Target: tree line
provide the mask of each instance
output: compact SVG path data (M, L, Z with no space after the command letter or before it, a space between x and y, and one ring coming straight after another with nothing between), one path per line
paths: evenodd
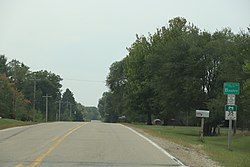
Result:
M29 67L23 63L17 60L8 61L5 55L0 55L0 117L5 118L15 119L25 121L39 121L37 122L45 121L45 111L46 105L44 96L48 95L50 97L48 101L48 121L81 121L89 117L89 113L81 103L76 102L74 95L72 91L68 89L64 92L62 92L62 86L61 82L63 79L58 75L51 72L45 71L47 70L35 71L36 72L31 71Z
M237 120L237 126L243 128L250 128L250 42L249 31L242 31L237 34L234 33L228 28L212 33L200 29L193 24L187 22L185 18L178 17L170 20L168 25L158 29L154 33L147 36L136 36L136 40L128 49L128 55L123 59L112 64L106 81L109 91L104 93L99 101L98 108L103 119L107 122L117 122L124 118L128 122L147 122L147 124L152 124L152 119L159 118L164 121L165 125L169 124L184 125L197 125L200 121L195 116L195 109L205 109L210 111L210 118L206 120L204 130L207 135L211 135L216 133L216 126L226 124L225 117L224 107L226 103L226 95L223 94L223 82L240 82L240 94L236 98L236 104L238 105Z

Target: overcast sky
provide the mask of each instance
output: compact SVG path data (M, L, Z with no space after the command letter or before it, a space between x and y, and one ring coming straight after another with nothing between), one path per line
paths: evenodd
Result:
M0 54L5 54L9 60L16 59L24 63L30 67L32 71L43 70L48 70L59 75L64 78L63 85L63 91L67 88L73 91L77 101L87 106L91 105L97 106L98 100L107 89L104 82L75 81L79 80L104 81L109 71L109 67L114 61L118 61L127 55L126 47L130 46L135 39L136 34L142 35L155 32L156 29L166 25L168 20L177 16L185 17L188 21L193 23L201 29L205 29L211 32L222 29L224 27L230 27L236 33L250 25L250 0L0 0Z

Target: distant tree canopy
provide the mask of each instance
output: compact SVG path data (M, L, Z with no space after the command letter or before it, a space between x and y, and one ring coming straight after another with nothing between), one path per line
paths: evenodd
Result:
M97 107L84 107L85 111L86 111L85 118L88 120L99 120L100 118L100 113L98 111Z
M177 17L169 21L168 26L157 29L155 33L151 34L147 37L137 35L137 39L128 50L128 55L122 60L111 65L109 74L107 77L106 83L109 88L109 92L105 92L99 102L98 108L103 119L108 122L115 122L119 121L119 117L125 115L127 122L143 122L152 123L152 118L161 118L165 124L175 123L181 125L196 125L198 120L195 117L195 109L206 109L210 110L210 118L206 120L206 127L208 135L212 133L212 128L214 129L224 121L224 106L226 103L226 97L223 93L223 82L239 82L241 86L241 94L235 98L239 107L238 116L238 125L243 128L244 126L250 128L250 97L249 82L250 75L249 71L250 47L250 41L249 32L242 32L235 34L229 29L225 29L211 33L201 30L192 24L188 23L184 18Z
M76 106L81 104L76 102L73 94L68 88L62 95L62 87L61 83L62 79L60 76L53 73L45 70L33 72L29 70L29 67L22 63L17 60L11 60L9 63L4 55L0 55L0 117L9 118L27 121L45 121L45 99L43 96L47 95L51 96L48 106L49 110L48 121L55 121L59 120L59 102L61 99L61 120L68 121L82 121L84 112L83 108Z

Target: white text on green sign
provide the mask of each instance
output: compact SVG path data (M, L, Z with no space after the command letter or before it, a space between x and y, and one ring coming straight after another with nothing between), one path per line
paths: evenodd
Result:
M228 94L226 95L231 94L239 95L240 90L240 86L239 83L235 82L228 82L224 83L224 94Z

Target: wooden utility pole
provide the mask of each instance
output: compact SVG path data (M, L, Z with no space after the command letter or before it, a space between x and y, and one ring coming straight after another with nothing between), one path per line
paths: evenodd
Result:
M37 79L35 78L30 80L34 81L33 82L33 110L35 110L36 106L36 91L37 81L40 81L40 79Z
M58 114L58 121L60 121L61 117L61 105L62 101L60 100L55 103L58 103L58 111L59 109Z
M71 102L67 101L66 100L67 108L68 109L69 109L69 115L71 118L71 114L72 106ZM70 109L68 106L69 103L70 107Z
M48 98L52 97L53 96L48 96L48 94L45 94L47 95L42 97L46 98L46 119L45 119L47 123L48 119Z

